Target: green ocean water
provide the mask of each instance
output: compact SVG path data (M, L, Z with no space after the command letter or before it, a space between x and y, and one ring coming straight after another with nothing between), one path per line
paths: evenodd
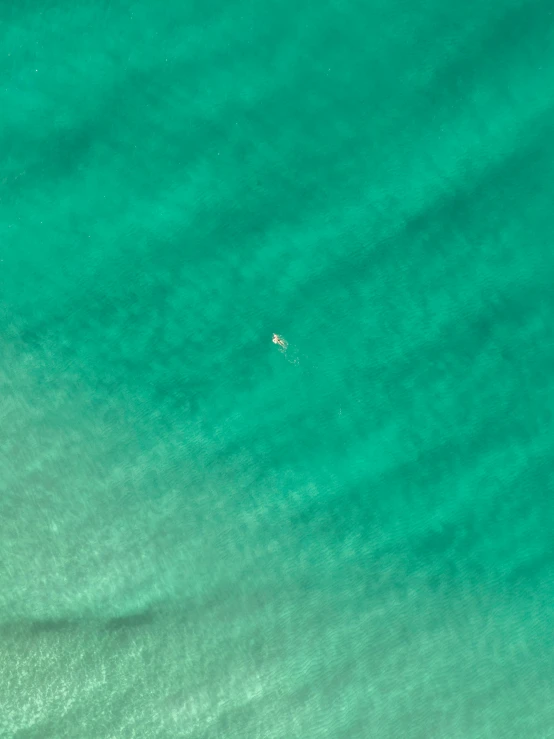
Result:
M544 739L554 736L552 629L554 600L554 128L554 7L545 0L309 2L41 2L0 4L0 487L0 736L21 739L362 739ZM273 331L289 341L286 353L271 342Z

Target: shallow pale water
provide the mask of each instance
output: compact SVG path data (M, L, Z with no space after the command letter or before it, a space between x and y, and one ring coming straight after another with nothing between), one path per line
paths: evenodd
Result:
M553 501L554 383L554 142L554 18L548 2L342 2L105 3L5 3L1 9L0 358L0 735L22 739L230 738L527 739L554 737L552 614L554 603ZM286 353L271 342L273 331L287 339Z

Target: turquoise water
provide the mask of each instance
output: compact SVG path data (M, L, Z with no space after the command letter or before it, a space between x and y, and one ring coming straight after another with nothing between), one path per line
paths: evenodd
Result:
M547 1L448 2L168 2L107 0L94 3L5 2L1 7L0 358L0 735L19 739L282 738L322 739L530 739L554 737L552 614L554 603L554 463L554 183L554 11ZM289 341L286 353L271 342L273 331Z

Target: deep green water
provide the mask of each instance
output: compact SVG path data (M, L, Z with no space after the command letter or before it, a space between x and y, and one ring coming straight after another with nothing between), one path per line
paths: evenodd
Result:
M19 1L0 5L0 736L21 739L533 739L554 737L552 630L554 599L554 7L546 0L279 2L236 1L48 3ZM289 340L285 355L270 340L274 330Z

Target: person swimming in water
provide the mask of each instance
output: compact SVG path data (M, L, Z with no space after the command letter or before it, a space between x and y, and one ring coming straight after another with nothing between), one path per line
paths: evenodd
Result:
M274 333L272 337L272 342L280 346L284 349L286 349L288 344L287 344L286 340L277 334Z

